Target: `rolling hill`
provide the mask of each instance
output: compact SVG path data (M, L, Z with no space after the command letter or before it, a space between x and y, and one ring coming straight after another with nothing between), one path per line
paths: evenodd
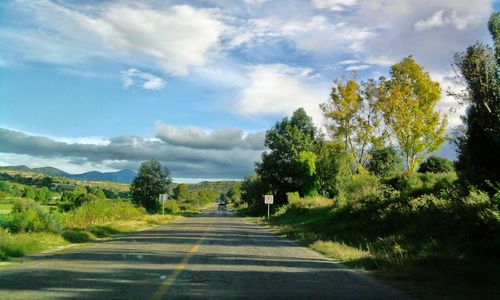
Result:
M56 168L52 167L48 167L30 168L26 166L5 166L0 168L0 170L10 170L31 172L51 176L58 176L65 177L77 180L100 181L107 181L125 183L131 183L136 176L136 172L132 170L126 169L114 172L103 172L93 171L80 174L71 174Z

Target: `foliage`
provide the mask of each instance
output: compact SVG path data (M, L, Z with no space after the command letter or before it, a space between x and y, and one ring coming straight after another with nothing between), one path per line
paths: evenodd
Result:
M496 50L494 51L491 47L478 43L469 47L466 51L455 55L455 64L467 88L462 94L454 94L460 99L469 105L464 119L465 125L463 132L456 137L459 155L457 165L457 169L464 180L491 192L491 187L487 182L500 182L500 137L500 86L498 73L500 60L499 49L499 16L498 11L490 17L489 28L494 40Z
M369 152L370 159L368 163L367 168L371 173L376 175L380 177L385 177L397 173L401 170L402 166L402 160L397 150L393 147L386 147L373 149Z
M254 174L244 179L241 186L242 192L241 197L242 201L248 204L251 209L263 209L264 207L263 195L267 193L269 188L268 188L267 184L263 182L262 177L256 174Z
M368 158L367 154L370 149L374 147L379 147L383 145L386 133L382 121L382 117L377 106L378 100L378 95L377 82L372 79L358 84L355 80L351 79L344 83L337 80L331 90L329 101L320 105L324 115L329 123L327 128L330 136L336 141L340 141L353 157L359 168L364 167Z
M189 189L187 184L181 183L182 184L178 184L173 190L173 198L178 200L181 201L185 201L188 199L189 195Z
M141 218L145 213L144 209L135 207L129 201L114 201L103 199L97 199L86 203L72 211L62 214L59 216L62 227L73 228L85 228L91 225L109 223L114 221L127 220L135 220Z
M12 212L1 220L0 226L8 230L12 233L35 232L57 232L59 228L57 223L50 214L46 213L36 202L26 199L22 199L14 204Z
M176 201L174 200L170 200L165 202L165 206L164 208L166 213L173 214L174 214L178 213L180 209Z
M445 158L433 155L429 157L426 161L421 164L418 170L418 172L424 173L428 172L433 173L439 173L450 172L454 171L454 167L453 162Z
M342 145L337 142L324 142L320 147L318 151L317 162L316 162L321 194L326 196L333 197L339 193L343 186L353 174L355 170L354 163L352 156L347 153Z
M353 206L359 205L359 202L365 200L378 200L383 197L384 187L377 176L365 173L366 174L354 174L345 184L342 188L340 195L337 199L338 203L337 202L338 206L342 206L343 204L347 204Z
M317 177L316 170L316 156L314 152L306 151L300 152L298 157L297 164L298 173L303 176L299 176L298 181L302 181L299 184L302 188L301 192L303 195L308 197L317 195L319 187L319 181Z
M230 201L238 205L241 200L241 196L242 192L241 187L241 182L237 182L230 188L226 194L226 196L229 200Z
M445 142L446 117L441 119L439 113L434 111L434 107L439 100L441 91L438 83L431 80L429 73L425 72L422 66L418 65L410 55L391 67L391 78L381 85L379 106L383 113L385 121L397 141L409 173L415 172L419 164L440 147Z
M302 192L305 190L303 180L303 169L297 168L300 152L313 152L314 146L316 131L311 119L301 107L294 112L291 118L286 117L282 120L274 125L274 127L266 132L265 146L272 151L262 153L262 161L257 164L256 172L269 189L267 192L271 192L275 194L275 200L277 204L286 203L286 193L290 191L297 191Z
M160 206L158 199L158 196L163 193L167 193L170 189L171 182L169 171L166 167L162 167L158 161L154 160L150 160L150 161L142 163L138 173L131 185L130 192L131 190L132 199L134 203L143 207L150 213L157 212Z

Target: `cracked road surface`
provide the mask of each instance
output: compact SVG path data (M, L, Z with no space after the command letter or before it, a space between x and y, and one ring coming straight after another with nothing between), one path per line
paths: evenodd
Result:
M273 233L264 226L251 223L228 212L220 212L214 207L197 216L183 219L145 231L116 236L111 239L80 248L68 249L63 252L27 257L24 262L14 267L0 269L0 299L194 299L198 298L207 299L404 299L405 295L376 281L329 260L312 251Z

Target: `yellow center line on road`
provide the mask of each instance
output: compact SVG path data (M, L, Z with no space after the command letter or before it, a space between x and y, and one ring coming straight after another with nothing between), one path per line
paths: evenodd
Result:
M160 286L155 292L149 300L157 300L162 299L164 295L168 292L169 288L170 288L181 273L186 267L189 261L198 251L201 245L206 238L207 234L212 228L212 223L206 229L204 234L190 250L186 255L181 262L176 265L172 274L163 281Z

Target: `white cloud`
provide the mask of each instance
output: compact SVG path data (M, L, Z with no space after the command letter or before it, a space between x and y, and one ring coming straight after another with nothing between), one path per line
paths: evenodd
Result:
M163 9L154 9L144 5L135 5L128 3L119 3L88 6L78 9L46 0L33 2L17 1L18 9L31 16L39 28L20 31L4 31L3 35L30 59L63 63L81 61L93 56L103 56L109 59L148 59L159 67L172 74L179 75L186 75L191 67L203 66L217 53L221 50L221 41L228 27L219 18L219 11L215 9L196 8L188 5L178 5ZM27 32L32 36L25 38Z
M368 27L362 27L342 22L332 22L332 20L322 15L315 15L310 17L301 19L294 18L288 19L278 17L257 19L253 19L246 21L243 25L232 32L231 46L245 45L250 46L262 44L271 45L275 42L282 40L292 41L298 49L319 53L350 52L358 52L363 48L365 41L378 35Z
M263 132L245 134L241 129L233 129L229 128L225 129L217 129L212 131L208 131L202 128L194 126L180 127L158 123L156 125L157 137L166 143L173 145L198 149L235 149L233 148L260 150L264 150L264 139L265 133Z
M393 65L398 62L397 61L396 59L391 58L387 56L382 55L380 56L368 56L365 60L366 63L383 67L388 67Z
M264 3L270 0L244 0L244 2L250 5L254 5L259 6Z
M431 78L435 81L439 82L442 91L441 94L441 99L438 103L436 109L442 114L446 114L448 117L448 128L454 128L462 124L461 116L465 114L466 106L464 105L460 105L458 101L455 97L448 95L448 92L458 93L466 88L461 81L456 79L456 75L452 72L431 72Z
M122 86L126 89L134 85L139 85L142 89L149 90L159 90L163 88L166 83L164 79L149 73L143 72L137 69L131 68L126 71L121 71L122 79Z
M329 92L329 86L319 77L314 75L310 69L294 67L282 64L272 64L270 65L259 65L250 67L248 75L248 86L243 89L240 94L235 107L236 111L243 115L265 115L269 114L273 115L289 115L298 108L303 107L313 119L317 125L321 125L322 121L322 115L319 106L319 104L327 100Z
M452 26L459 30L465 30L469 25L473 25L482 22L480 16L475 15L471 15L459 16L456 10L446 10L442 9L435 12L432 16L422 19L418 20L414 25L415 31L419 32L429 30L436 28L441 28L447 26Z
M328 9L328 10L336 12L345 10L352 7L356 5L358 1L356 0L312 0L312 3L315 8L320 9Z
M362 71L370 68L372 66L364 64L362 65L351 65L345 68L346 71Z

